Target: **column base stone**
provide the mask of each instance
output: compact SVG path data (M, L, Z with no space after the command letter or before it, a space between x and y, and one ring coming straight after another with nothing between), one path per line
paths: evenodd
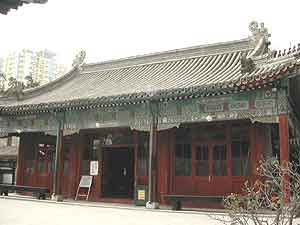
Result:
M149 209L159 209L159 203L157 202L152 202L148 201L146 204L146 208Z
M51 200L57 201L58 202L62 202L63 200L63 196L62 195L58 195L52 194L51 196Z

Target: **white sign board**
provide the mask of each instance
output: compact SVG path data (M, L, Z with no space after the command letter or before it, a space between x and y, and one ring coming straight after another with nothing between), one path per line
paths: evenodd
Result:
M99 165L98 161L90 161L90 174L91 176L95 176L98 175Z
M81 178L80 182L79 187L90 188L92 183L92 176L81 176Z

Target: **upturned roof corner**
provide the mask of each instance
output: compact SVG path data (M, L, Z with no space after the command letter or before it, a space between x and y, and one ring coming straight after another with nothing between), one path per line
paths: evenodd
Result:
M73 61L72 66L74 68L78 68L80 70L82 66L83 64L84 66L84 62L86 55L86 51L82 50L80 50Z
M254 43L255 47L248 57L251 58L251 57L260 56L265 54L270 53L270 51L269 47L271 43L269 40L269 37L271 37L271 34L269 34L268 30L264 25L264 23L257 24L259 23L255 21L252 21L249 25L249 29L252 33L252 37L251 38Z
M260 58L264 58L267 56L271 55L271 51L269 47L271 43L268 38L272 35L268 33L268 29L264 26L264 23L260 23L260 24L256 21L252 21L249 25L249 29L252 33L251 40L254 46L255 46L253 50L246 55L247 54L243 54L240 59L241 67L241 72L242 74L254 72L256 66L255 61L262 59Z

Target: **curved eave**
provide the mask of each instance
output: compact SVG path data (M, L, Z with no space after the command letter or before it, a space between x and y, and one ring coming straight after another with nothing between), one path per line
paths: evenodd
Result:
M89 109L95 108L110 107L145 103L150 100L153 101L167 101L215 96L219 96L234 93L244 92L259 89L264 87L276 85L276 82L293 74L298 71L300 65L298 61L294 63L282 66L276 70L266 73L253 76L249 76L241 79L229 82L194 87L169 90L161 90L157 92L152 96L147 93L139 93L123 95L103 97L88 99L82 99L60 102L44 103L38 104L3 107L0 110L2 115L16 115L35 114L39 113Z
M33 88L25 89L23 92L22 100L23 100L37 96L41 94L52 90L56 88L65 84L70 79L71 79L79 74L78 67L73 67L72 69L62 76L50 82ZM2 102L17 101L17 99L18 98L9 96L9 97L4 96L0 96L0 102Z

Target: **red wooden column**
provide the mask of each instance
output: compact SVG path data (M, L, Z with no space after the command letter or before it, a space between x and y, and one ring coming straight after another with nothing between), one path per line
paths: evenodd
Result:
M134 154L134 191L133 189L134 193L135 193L137 189L138 181L138 155L139 139L139 134L135 129L133 132Z
M16 176L16 184L19 185L24 185L24 179L23 181L24 175L24 171L25 156L24 152L25 152L24 138L26 138L22 135L20 135L20 139L19 143L17 159Z
M157 113L157 104L149 102L149 108L151 117L150 118L150 127L149 148L149 157L148 180L149 178L148 185L148 200L149 204L156 203L157 191L157 169L156 171L157 163L157 126L158 122Z
M253 131L255 135L255 148L253 152L253 172L255 176L257 175L257 171L256 170L259 165L259 162L262 158L263 160L264 148L265 148L264 141L264 126L260 124L256 124L255 126L254 124L255 130Z
M59 140L60 141L59 146L59 150L58 167L58 185L58 190L57 194L60 195L62 195L62 189L63 181L62 183L63 176L63 172L64 154L64 142L63 133L63 129L60 129L59 134L60 135Z
M288 119L287 115L283 114L279 116L279 127L280 147L280 160L281 164L285 162L289 162L289 132ZM289 174L285 174L284 177L284 195L285 201L288 201L290 196L289 185Z
M159 132L158 139L159 159L157 170L158 171L157 176L158 174L158 198L161 204L166 204L164 197L164 195L168 194L169 180L169 165L170 159L169 154L170 156L169 149L169 131L167 130L168 131L163 131Z
M258 177L257 172L257 168L259 160L259 154L261 154L262 153L256 150L261 150L256 146L258 146L258 142L259 140L257 136L257 131L258 129L256 125L255 124L251 124L249 130L250 151L251 152L250 155L251 162L250 166L251 170L250 175L251 173L251 180L254 182Z
M76 153L75 146L73 142L73 136L72 139L70 148L69 163L69 169L68 174L69 178L68 181L69 183L67 189L67 194L68 198L71 198L72 196L72 192L74 188L75 178L76 175L74 167L75 167L76 159Z
M74 134L72 138L72 143L70 161L70 170L69 168L70 174L70 178L69 183L70 181L69 197L75 199L77 189L80 181L81 171L81 158L82 142L82 135L80 134Z
M232 141L231 132L231 124L229 123L227 124L226 125L226 139L227 155L227 160L228 158L227 163L228 163L227 166L227 170L228 178L229 176L232 183L232 150L231 139Z
M76 193L79 174L78 170L79 164L79 150L77 146L79 145L79 140L78 142L79 136L79 134L76 134L72 136L72 137L70 153L70 158L69 177L70 175L69 183L70 181L68 197L75 198Z
M58 200L58 196L61 195L61 190L60 186L62 174L63 163L62 154L63 154L62 143L63 136L62 121L60 120L59 119L58 123L56 140L56 144L55 161L55 166L53 178L53 189L52 198Z
M169 169L168 167L169 173L169 181L168 190L169 194L175 194L175 155L174 151L175 147L175 143L176 129L178 128L172 128L169 132Z
M35 154L33 162L33 174L32 172L33 179L31 179L31 185L35 186L39 186L42 185L38 182L40 182L40 173L38 168L39 160L38 154ZM28 142L32 145L36 146L41 139L42 138L40 134L36 135L35 136L32 132L26 141L26 144L28 144ZM33 149L35 149L34 147Z
M103 150L101 146L98 150L97 156L98 166L98 175L94 176L93 175L94 183L94 193L92 193L94 197L95 200L97 200L102 197L102 170L100 165L102 165L103 159ZM98 136L99 140L101 139L101 135L99 134L98 133L99 137Z

